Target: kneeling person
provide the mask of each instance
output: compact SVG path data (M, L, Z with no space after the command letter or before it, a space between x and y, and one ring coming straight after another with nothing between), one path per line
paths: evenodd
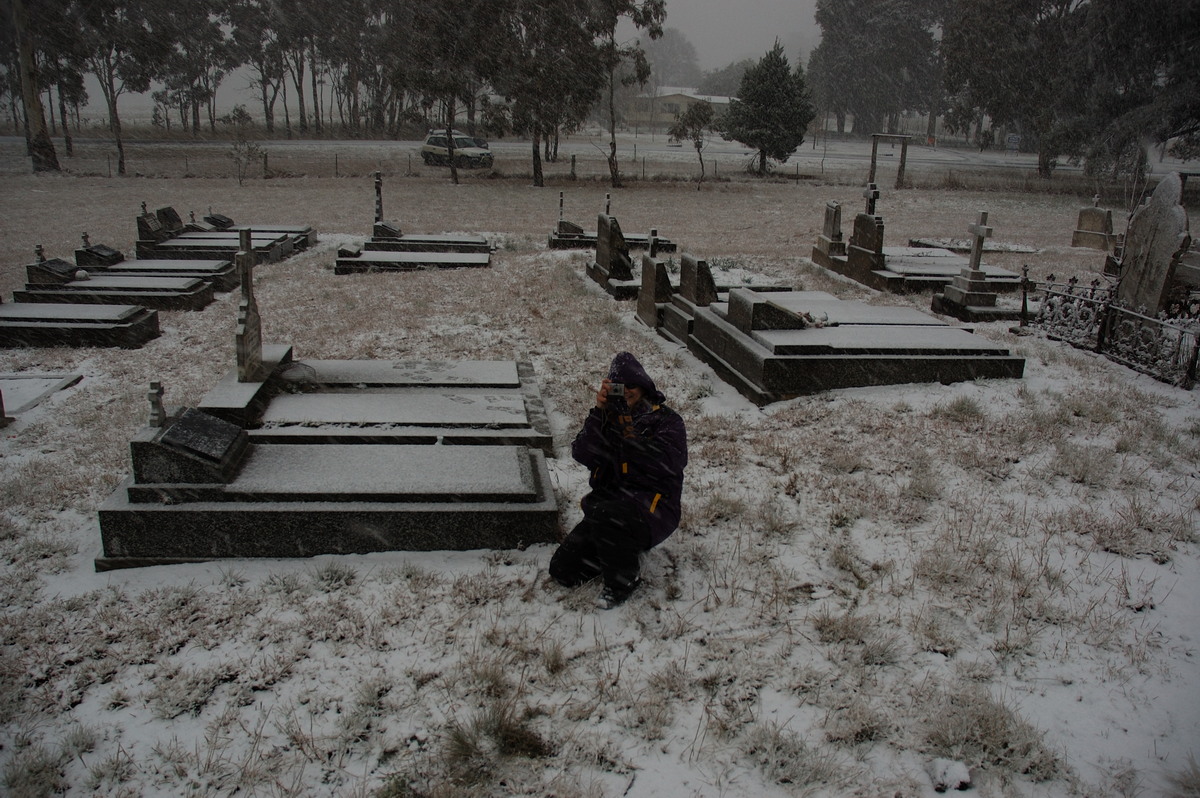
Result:
M596 406L590 411L572 445L573 458L590 469L589 492L582 500L584 519L568 534L550 560L549 574L563 586L573 587L600 576L605 583L600 605L608 609L626 600L639 583L640 554L661 543L677 528L680 519L683 473L687 463L686 432L682 417L664 404L665 398L632 353L618 353L596 395Z

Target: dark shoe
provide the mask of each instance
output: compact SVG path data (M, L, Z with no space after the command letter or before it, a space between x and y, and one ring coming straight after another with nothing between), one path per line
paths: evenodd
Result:
M611 585L605 585L597 602L597 606L602 609L612 609L624 603L632 594L641 582L640 578L636 578L625 586Z

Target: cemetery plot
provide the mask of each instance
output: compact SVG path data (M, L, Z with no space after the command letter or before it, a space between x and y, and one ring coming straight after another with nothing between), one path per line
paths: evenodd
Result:
M266 375L258 382L239 380L235 370L207 395L199 407L168 418L161 410L161 389L151 391L152 423L131 442L132 474L99 510L103 550L97 569L231 557L292 557L394 550L509 548L556 540L559 514L544 459L553 446L548 422L530 364L505 361L293 361L289 347L264 347L258 358Z
M348 274L387 271L407 271L427 269L489 267L491 246L483 236L464 234L430 234L418 235L404 234L398 222L383 220L382 173L377 171L374 175L375 195L375 219L372 238L362 245L340 248L335 265L335 274Z
M163 208L154 213L146 212L143 204L143 211L137 218L138 237L136 251L139 258L195 259L209 260L232 256L240 249L242 231L221 232L217 231L188 232L172 207ZM292 238L286 234L253 232L250 245L259 262L274 262L293 254L295 248Z
M203 224L196 222L193 213L187 227L193 231L215 230L229 232L239 232L244 229L270 234L286 235L292 239L294 249L303 250L317 243L318 239L316 230L310 226L304 225L270 224L237 224L228 216L211 213L203 217Z
M8 413L21 413L31 409L55 392L74 385L82 379L82 374L51 374L31 373L0 373L0 389L3 393L3 401Z
M867 210L855 216L851 238L845 242L841 226L841 205L835 201L827 204L822 233L812 251L811 258L816 264L848 277L875 289L895 293L943 290L971 262L946 249L921 247L884 247L884 218L875 214L875 204L879 194L873 183L864 193ZM1014 292L1020 287L1020 275L1007 270L977 263L976 272L981 270L991 292Z
M748 287L744 284L734 285L717 285L706 261L684 252L681 257L680 279L677 286L672 283L664 263L644 254L642 260L640 289L638 294L637 319L670 340L685 346L691 332L696 309L720 301L726 301L730 291L737 287ZM755 284L752 289L759 292L787 292L792 290L789 286Z
M982 378L1021 377L1025 361L988 340L909 309L877 307L842 301L822 292L763 294L740 288L729 294L729 301L696 308L687 347L754 402L761 404L837 388L917 382L954 382Z
M231 258L207 260L174 260L156 259L126 260L124 253L102 244L92 244L86 231L83 236L83 245L74 251L76 267L87 270L89 274L101 273L111 275L151 275L202 279L211 284L214 291L229 291L238 283ZM28 269L30 282L35 281L32 265Z
M164 386L151 383L149 424L131 443L132 474L99 509L102 549L96 569L236 557L300 557L396 550L510 548L557 540L558 509L544 459L553 446L548 419L530 363L501 361L294 361L290 346L264 346L253 283L254 255L243 249L236 259L241 288L236 335L236 367L194 408L168 414L163 405Z
M14 301L36 303L87 303L127 305L136 304L152 309L180 311L201 310L213 301L213 287L209 284L197 278L117 276L100 275L58 284L27 284L25 290L13 292Z
M603 233L594 234L585 232L583 227L564 219L564 193L559 193L559 218L555 229L548 237L548 246L552 249L595 249ZM675 252L678 246L669 239L659 234L657 229L651 229L650 233L630 233L623 236L628 249L650 249L651 238L657 241L656 250L662 252ZM610 214L610 195L606 195L605 216Z
M0 346L8 347L45 346L101 346L135 348L160 335L157 311L140 306L123 305L16 303L12 304L0 304Z
M1001 307L997 305L998 295L995 290L994 280L989 280L989 273L980 263L986 240L992 234L992 228L987 225L988 214L980 211L977 223L968 229L974 236L969 261L945 288L942 293L933 295L930 308L935 312L947 314L967 322L1014 320L1021 317L1022 311L1014 307Z

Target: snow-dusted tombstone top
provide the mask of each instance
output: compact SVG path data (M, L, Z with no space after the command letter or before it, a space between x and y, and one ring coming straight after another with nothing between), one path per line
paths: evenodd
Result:
M1121 303L1134 309L1143 308L1150 314L1157 313L1164 305L1173 277L1178 257L1190 244L1187 214L1181 203L1182 193L1182 181L1178 173L1171 173L1162 179L1148 202L1138 209L1129 222L1121 265L1118 298Z

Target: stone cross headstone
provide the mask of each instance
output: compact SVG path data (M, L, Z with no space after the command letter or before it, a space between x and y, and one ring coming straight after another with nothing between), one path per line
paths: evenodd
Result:
M43 245L37 244L35 247L36 262L41 263L46 261L45 253Z
M862 195L866 201L865 213L869 215L875 215L876 211L876 202L881 195L876 184L870 183L863 192Z
M979 271L985 239L992 235L992 228L987 226L988 212L980 211L976 224L969 226L968 231L973 237L969 268L973 271Z
M611 211L611 194L606 192L605 201L605 215L610 215Z
M652 228L649 234L648 253L651 258L655 258L657 256L659 248L658 232L657 228Z
M1152 316L1164 307L1179 257L1190 245L1189 225L1186 212L1181 203L1183 183L1178 173L1171 173L1162 179L1147 204L1139 208L1130 220L1125 238L1118 290L1118 300L1127 307L1138 309L1143 308Z
M266 377L262 353L261 321L253 290L253 274L256 258L251 246L251 233L249 229L242 229L239 236L239 250L235 257L235 263L239 276L241 289L235 338L238 382L262 382Z
M84 248L90 247L90 240L89 235L86 231L82 233L82 240Z
M988 212L981 211L975 224L968 226L968 233L973 237L969 264L961 269L960 273L945 287L943 297L951 303L961 307L995 307L998 295L988 287L986 275L981 268L981 262L984 240L992 235L993 229L987 225Z
M561 225L564 219L564 192L560 191L559 194L559 224Z
M157 381L151 381L150 388L147 397L150 404L150 413L148 423L149 427L161 427L165 425L166 418L166 414L163 403L164 390L161 383Z

